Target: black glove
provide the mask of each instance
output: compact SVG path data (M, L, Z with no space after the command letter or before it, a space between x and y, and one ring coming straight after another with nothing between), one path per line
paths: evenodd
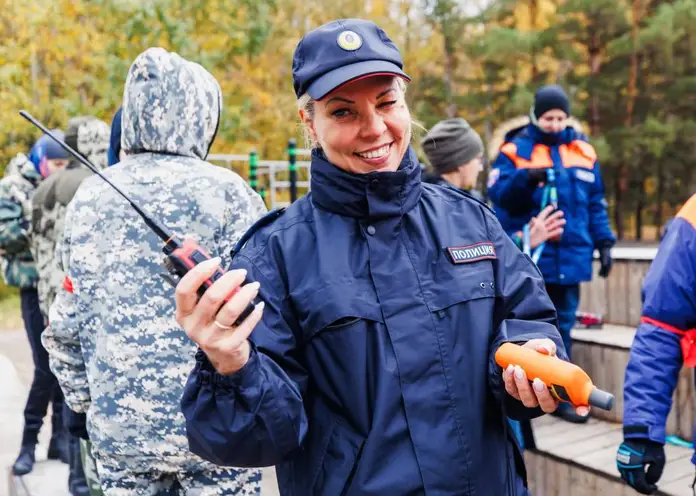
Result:
M528 184L531 186L536 186L540 183L546 183L547 177L547 169L543 168L539 169L528 169Z
M657 483L661 476L665 465L664 445L647 439L626 439L617 451L617 467L624 481L641 494L653 494L657 489Z
M89 436L86 427L86 413L77 413L66 407L67 413L67 418L64 418L64 422L69 432L72 436L84 439L89 441Z
M598 275L603 278L607 278L611 270L613 262L611 255L611 246L607 246L599 248L600 262L601 266Z

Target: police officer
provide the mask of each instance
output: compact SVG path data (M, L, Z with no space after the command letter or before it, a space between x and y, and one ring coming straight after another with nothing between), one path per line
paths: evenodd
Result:
M201 348L181 401L191 450L216 463L256 466L275 465L282 495L454 494L526 494L524 467L504 417L533 418L558 406L539 379L531 386L519 366L502 372L493 355L502 342L513 341L536 350L564 355L552 305L536 268L518 251L487 206L455 190L421 183L421 167L411 146L411 116L405 101L406 76L399 51L383 30L367 20L347 19L330 22L306 34L295 50L292 72L300 117L314 145L311 158L311 192L273 220L260 222L236 248L231 271L214 283L198 301L196 290L221 261L201 263L182 279L177 288L177 319ZM252 314L238 326L233 325L243 309L258 294L261 300Z
M529 124L508 134L491 171L488 191L503 228L512 235L520 237L531 218L549 204L563 211L566 221L564 233L530 252L544 277L546 288L557 310L560 330L568 354L572 359L570 332L574 324L579 300L579 283L592 279L592 262L594 249L599 249L601 263L600 276L607 277L611 268L611 248L615 242L615 237L610 228L604 196L604 187L595 150L585 137L567 123L570 112L569 100L560 85L541 87L536 93ZM585 422L587 418L577 416L573 409L563 404L558 412L564 419L575 422Z
M624 441L617 452L617 467L623 479L641 494L651 494L657 491L657 483L662 475L665 464L665 451L666 425L679 375L683 366L696 367L696 292L696 249L696 194L687 201L671 224L643 282L642 290L643 304L641 321L631 348L629 361L625 375L623 425ZM690 460L696 464L696 454Z
M39 282L37 268L30 249L31 227L31 200L44 174L64 167L68 162L66 153L48 137L42 137L34 144L28 157L21 153L16 156L8 167L9 171L16 171L5 176L0 182L0 249L3 253L3 277L7 285L20 288L21 309L34 364L34 374L24 412L24 426L20 452L12 468L14 475L24 475L33 471L36 444L49 404L52 403L52 433L47 455L47 459L59 459L67 464L68 458L62 412L63 396L55 376L50 370L48 356L40 340L45 327L45 321L40 310L37 286ZM62 132L55 130L56 134L62 136Z
M186 441L184 419L178 407L189 363L194 360L196 348L174 319L174 290L158 275L163 272L162 242L124 200L99 177L93 176L82 181L66 211L64 232L57 248L61 271L67 276L50 310L50 325L42 338L71 410L87 414L87 427L104 495L141 494L259 494L260 471L214 466L190 452ZM215 137L222 110L221 90L216 80L200 66L159 48L151 48L138 56L129 70L123 95L122 144L128 159L102 172L179 237L191 236L213 254L228 258L234 243L254 220L266 213L262 200L233 172L204 162Z

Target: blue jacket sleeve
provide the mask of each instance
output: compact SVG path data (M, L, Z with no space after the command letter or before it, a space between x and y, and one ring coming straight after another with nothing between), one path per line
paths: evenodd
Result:
M513 419L520 420L534 418L544 414L540 408L527 408L519 401L507 394L502 377L502 369L495 361L494 355L500 345L506 342L522 344L532 339L550 338L556 345L558 358L568 360L561 337L557 329L557 318L556 311L546 291L542 275L530 258L522 253L504 232L494 216L489 216L487 220L497 257L495 261L495 280L497 301L494 319L495 335L491 348L489 363L489 380L494 396L504 403L506 414Z
M665 443L665 426L672 403L672 398L684 360L680 343L683 332L696 327L696 302L693 289L696 285L696 232L690 223L682 218L676 218L664 239L643 283L643 301L642 320L631 348L629 362L625 375L624 394L624 437L629 438L647 438L660 443Z
M493 174L494 180L489 181L488 194L494 204L516 214L522 213L530 210L534 208L533 196L536 189L537 185L528 183L528 169L517 169L515 165L511 159L501 151L495 161L492 168L491 174Z
M251 335L251 356L246 365L235 374L224 376L217 373L202 351L197 352L195 367L188 380L181 401L182 411L185 417L190 451L220 466L259 467L275 465L301 445L306 434L308 425L302 394L306 386L306 373L295 357L295 339L290 323L293 319L284 300L274 292L274 288L253 263L239 255L235 259L234 268L245 268L248 272L247 280L261 282L260 297L265 303L263 318Z
M591 188L589 203L589 228L591 237L595 248L599 248L605 246L612 246L616 240L615 236L611 229L607 209L607 203L605 199L605 188L598 161L596 161L594 166L595 180Z

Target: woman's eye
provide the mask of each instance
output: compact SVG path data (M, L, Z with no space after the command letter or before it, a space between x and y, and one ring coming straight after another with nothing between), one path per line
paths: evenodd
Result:
M350 113L350 111L349 110L344 108L345 109L338 109L332 112L332 115L339 118L348 116Z
M390 101L384 102L379 105L379 107L384 108L389 108L398 102L395 99L394 101Z

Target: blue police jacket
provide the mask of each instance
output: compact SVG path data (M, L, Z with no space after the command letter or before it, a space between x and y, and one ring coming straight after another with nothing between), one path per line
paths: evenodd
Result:
M595 150L587 141L585 136L570 127L555 135L544 133L532 123L508 134L490 173L488 184L488 192L496 213L504 229L511 235L522 230L524 225L539 213L544 188L528 181L528 170L553 168L555 172L559 206L567 221L560 241L548 241L537 264L547 283L574 284L592 279L592 261L594 249L614 245L615 237L610 227L604 195L604 186Z
M261 281L261 298L266 302L263 317L251 336L252 351L248 363L234 375L219 376L201 351L180 403L186 419L191 451L221 466L276 466L281 494L293 496L415 494L450 495L526 495L523 463L503 415L522 420L542 415L540 408L528 409L505 392L500 367L494 362L494 353L502 342L525 342L533 338L551 338L564 358L555 311L536 267L511 241L487 206L452 189L420 183L421 170L413 150L409 149L398 171L354 175L335 167L316 150L312 157L311 193L297 201L273 222L258 229L233 260L232 267L247 269L249 280Z
M680 371L684 365L691 367L696 367L696 262L696 194L686 203L672 223L644 280L642 290L643 307L641 321L631 348L629 361L625 375L624 394L624 438L646 438L659 443L665 443L665 429ZM696 453L691 459L696 465Z

